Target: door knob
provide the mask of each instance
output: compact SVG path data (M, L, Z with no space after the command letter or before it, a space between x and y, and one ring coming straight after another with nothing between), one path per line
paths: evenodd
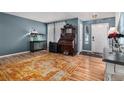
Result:
M92 41L96 41L94 39L94 36L92 36Z

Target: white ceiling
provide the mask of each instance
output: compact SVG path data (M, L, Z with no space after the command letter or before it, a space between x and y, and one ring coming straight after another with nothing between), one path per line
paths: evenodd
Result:
M115 17L115 12L94 12L96 13L92 12L5 12L8 14L14 15L30 19L38 21L45 22L46 23L55 21L62 20L70 18L76 18L77 17L83 20L91 20L92 19L92 15L95 14L99 15L97 17L97 19L111 17Z

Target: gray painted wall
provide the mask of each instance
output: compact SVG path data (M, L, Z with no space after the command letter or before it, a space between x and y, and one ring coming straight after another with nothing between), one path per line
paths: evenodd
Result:
M77 28L76 39L77 46L76 47L76 52L78 52L78 29L79 23L78 22L78 18L73 18L71 19L62 20L58 21L48 23L51 24L55 25L55 23L60 22L65 22L66 24L70 24L76 27ZM53 38L55 38L55 30L54 33Z
M75 31L77 31L75 37L75 41L77 42L75 42L77 46L76 47L76 52L78 53L79 42L78 39L79 26L79 19L77 18L72 18L74 19L69 19L65 21L67 22L65 23L70 24L76 27L77 30Z
M72 18L74 19L69 19L65 21L67 22L65 23L70 24L76 27L77 30L75 31L77 31L75 36L76 46L77 44L76 48L76 52L78 52L78 43L79 45L78 40L78 29L79 23L78 22L78 18Z
M14 53L26 51L29 51L29 42L28 35L27 35L32 29L32 27L36 29L39 33L44 33L45 35L47 31L46 24L40 22L27 19L11 15L2 13L0 13L0 56Z
M118 29L121 34L124 34L124 12L121 12L119 23L118 25ZM120 39L120 44L124 45L124 38L120 38L119 41Z
M115 25L115 17L111 17L109 18L99 19L87 21L83 21L82 24L83 22L83 50L89 50L90 52L91 48L91 33L92 35L91 30L91 25L94 24L105 23L109 23L110 28L111 27L114 27ZM87 44L84 43L85 37L86 28L85 30L86 25L88 27L89 33L89 43Z
M122 12L120 16L119 25L118 24L119 28L120 33L124 34L124 12Z
M68 24L71 24L78 27L78 18L75 18L66 20L64 21Z

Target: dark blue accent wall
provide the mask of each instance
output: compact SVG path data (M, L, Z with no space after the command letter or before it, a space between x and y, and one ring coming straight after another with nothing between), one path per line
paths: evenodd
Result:
M0 13L0 56L9 54L16 53L20 52L29 51L29 42L28 33L32 30L32 26L34 28L40 33L46 34L47 33L46 29L47 30L46 24L36 21L30 20L28 19L15 16L3 13Z

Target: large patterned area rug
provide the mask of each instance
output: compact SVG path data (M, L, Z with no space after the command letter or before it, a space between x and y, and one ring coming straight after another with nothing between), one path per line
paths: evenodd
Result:
M18 80L16 81L21 80L46 80L53 81L58 80L56 81L63 80L68 80L68 79L73 73L76 68L80 65L81 61L80 58L78 61L77 57L66 56L59 54L47 53L45 54L44 54L31 58L18 62L14 63L10 63L0 66L0 80L15 80L13 81Z

